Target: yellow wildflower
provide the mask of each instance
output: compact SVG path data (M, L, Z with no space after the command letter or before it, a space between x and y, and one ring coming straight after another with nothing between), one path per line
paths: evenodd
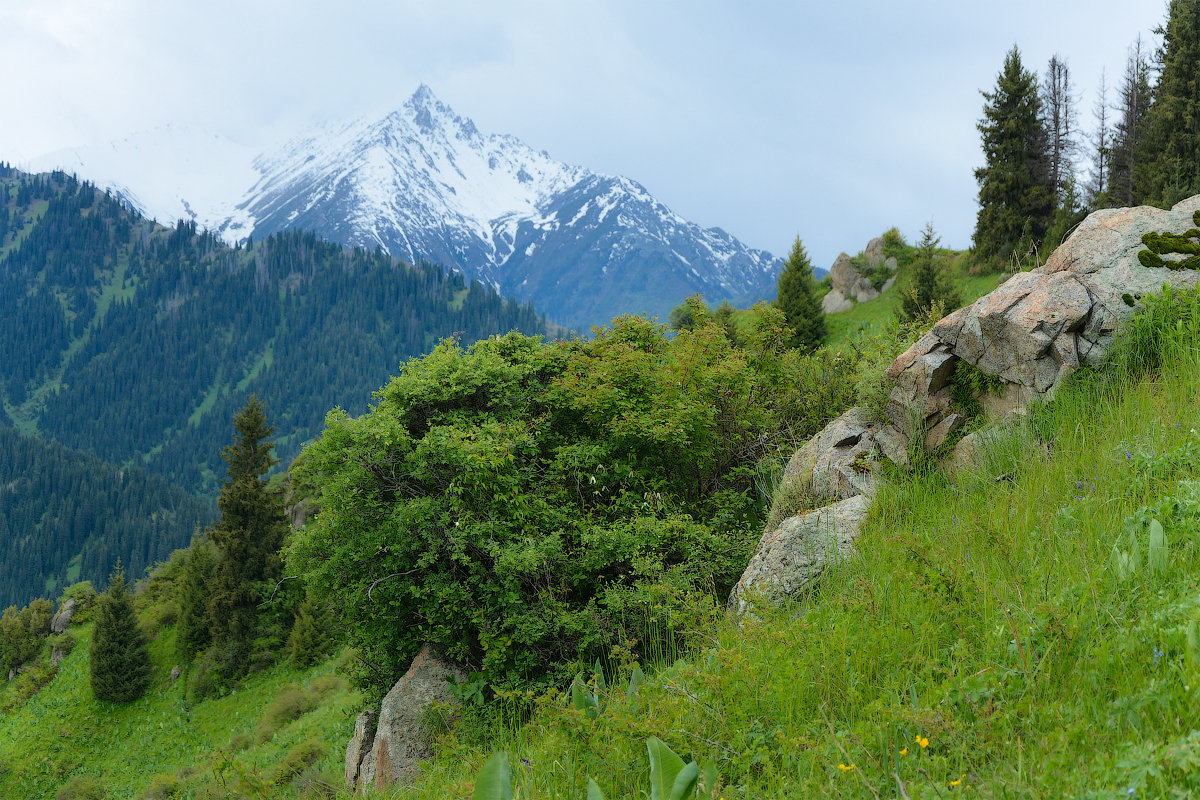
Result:
M899 756L903 756L907 755L908 751L908 750L907 746L899 751Z
M921 748L923 749L927 747L929 743L929 738L918 735L916 738L916 741Z
M953 780L949 782L950 787L955 787L959 786L962 782L962 778L958 778L960 779Z
M843 772L850 772L856 770L856 764L852 763L848 765L839 763L838 765L838 769Z

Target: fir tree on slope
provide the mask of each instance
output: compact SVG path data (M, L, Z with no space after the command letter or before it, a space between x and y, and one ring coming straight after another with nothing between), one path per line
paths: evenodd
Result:
M938 265L936 250L941 238L935 236L932 223L927 223L922 232L922 238L917 247L917 256L913 266L913 284L909 293L904 297L901 310L901 317L905 320L911 320L926 314L938 304L948 311L958 307L960 298L950 278Z
M1170 0L1166 25L1156 31L1164 36L1158 55L1161 71L1144 119L1144 135L1140 143L1142 151L1134 166L1135 200L1169 207L1177 202L1200 192L1200 3L1195 0Z
M974 172L979 188L979 210L973 239L976 252L982 258L1008 260L1028 231L1035 243L1042 241L1054 209L1054 188L1051 183L1048 133L1042 119L1037 77L1023 67L1018 49L1014 46L1008 53L994 91L982 93L986 101L983 119L978 123L986 164Z
M221 516L208 535L218 553L208 611L213 641L224 676L232 678L246 673L253 641L259 634L259 606L264 592L279 576L281 569L279 553L287 528L281 497L269 490L263 477L276 461L271 454L274 444L268 439L274 429L267 422L263 405L252 395L246 407L234 417L235 435L233 444L222 449L221 456L227 463L228 474L217 502Z
M775 304L783 312L788 325L794 332L789 345L811 353L822 343L826 335L824 312L816 295L816 284L811 263L798 236L778 278L778 292Z
M146 638L138 624L130 596L127 591L123 571L119 563L110 578L108 591L98 598L95 614L96 620L89 654L90 682L96 699L114 702L128 702L140 698L148 686L151 673L151 663Z

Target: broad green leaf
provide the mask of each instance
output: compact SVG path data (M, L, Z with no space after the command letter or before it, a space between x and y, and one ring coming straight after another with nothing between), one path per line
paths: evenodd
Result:
M606 800L605 796L597 784L594 779L589 778L588 785L587 800Z
M474 791L472 796L473 800L512 800L513 796L509 760L506 752L501 751L491 756L481 769L477 777Z
M684 768L684 762L666 744L656 737L648 737L647 744L650 766L651 800L671 800L673 788L677 777Z
M672 785L669 800L690 800L695 791L699 778L700 771L697 762L691 761L680 770Z
M629 685L627 692L627 699L633 699L639 692L640 688L645 682L645 677L640 667L635 665L632 670L630 678Z

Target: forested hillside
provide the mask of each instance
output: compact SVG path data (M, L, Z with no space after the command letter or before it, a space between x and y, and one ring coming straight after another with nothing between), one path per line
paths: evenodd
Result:
M339 405L354 415L365 411L372 393L406 358L428 351L443 337L456 336L467 342L515 329L530 334L546 333L545 324L531 307L508 302L478 283L469 285L435 265L411 266L377 252L348 251L303 232L287 233L232 249L188 222L169 229L136 216L107 194L61 173L31 176L0 165L0 353L0 391L5 417L25 434L40 434L122 465L141 464L192 490L214 495L221 476L217 453L228 439L229 421L253 392L263 400L276 427L277 452L286 465L321 428L326 411Z
M37 596L53 598L68 584L87 579L100 586L119 557L131 576L140 576L146 567L166 559L174 549L186 546L194 531L214 518L214 508L167 481L140 468L120 469L93 456L27 436L0 425L0 576L0 606L24 605Z

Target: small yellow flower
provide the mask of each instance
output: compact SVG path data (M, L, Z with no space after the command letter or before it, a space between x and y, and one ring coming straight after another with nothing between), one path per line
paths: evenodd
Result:
M916 739L917 744L923 749L927 747L929 743L929 738L918 735Z
M948 783L952 787L956 787L960 785L962 781L961 777L960 779L953 780Z
M899 751L899 755L902 756L906 756L908 752L908 748L906 747Z
M852 763L848 765L839 763L838 765L838 769L843 772L853 772L856 768L856 764Z

